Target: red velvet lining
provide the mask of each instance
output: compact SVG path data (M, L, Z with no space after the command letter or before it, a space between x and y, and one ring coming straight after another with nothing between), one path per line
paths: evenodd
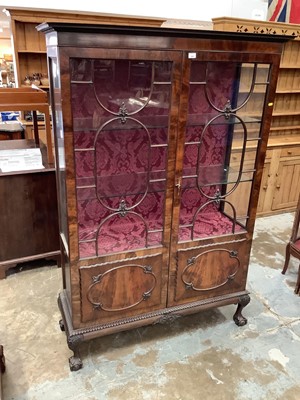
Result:
M162 245L165 206L168 132L171 85L171 62L155 62L155 82L162 81L163 85L154 84L149 102L152 62L134 63L124 60L115 61L107 60L76 60L72 64L72 79L82 83L72 83L72 95L78 219L80 258ZM210 105L208 99L221 111L232 97L238 66L234 63L214 63L192 62L191 80L198 83L190 86L189 103L189 117L187 123L183 176L196 175L198 165L219 169L214 177L211 171L198 183L208 185L199 192L195 178L183 178L179 222L179 241L183 241L233 233L233 220L222 212L223 203L213 203L203 206L220 191L227 160L226 149L230 144L228 119L222 115L206 128L204 123L220 113ZM110 74L113 67L117 73L108 80L101 76L101 70ZM122 108L127 115L126 124L121 124L120 113ZM122 204L127 206L123 216L116 213L122 209ZM244 229L236 223L235 233ZM146 74L143 80L140 74L144 69ZM88 83L93 78L94 85ZM206 91L202 82L206 81ZM137 75L134 68L139 70Z

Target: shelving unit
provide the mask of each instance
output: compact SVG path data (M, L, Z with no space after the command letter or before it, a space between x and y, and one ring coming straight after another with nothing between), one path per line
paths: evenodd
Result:
M213 19L213 29L227 31L245 33L256 33L270 35L291 35L295 39L285 43L280 65L273 110L268 144L258 205L258 215L267 215L275 213L295 210L300 190L300 25L293 24L258 21L225 17Z
M11 18L11 27L14 46L14 55L16 82L19 87L23 86L25 77L34 73L42 73L47 74L47 64L45 36L36 30L36 26L45 21L50 22L56 22L87 23L112 25L143 26L156 27L161 26L166 19L158 18L126 16L126 18L119 15L108 14L90 13L86 12L82 13L54 12L49 12L37 10L11 9L8 8ZM39 86L44 89L48 89L48 86Z
M45 39L36 29L38 21L35 22L21 21L12 17L12 31L14 43L14 51L16 71L16 79L19 87L24 86L25 77L32 74L37 73L47 74L47 67L46 52Z

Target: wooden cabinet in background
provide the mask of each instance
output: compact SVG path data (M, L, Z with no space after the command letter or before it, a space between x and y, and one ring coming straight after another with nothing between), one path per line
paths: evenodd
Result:
M60 257L57 202L56 195L56 180L54 168L46 168L44 169L9 172L4 173L0 171L0 194L1 202L0 225L0 279L5 278L6 271L20 263L43 258L53 258L58 260ZM34 141L20 140L0 141L0 150L6 150L34 148Z
M144 26L156 27L161 25L165 20L161 18L142 17L126 16L125 18L119 15L94 13L90 12L50 12L38 10L29 10L16 8L12 9L6 8L10 12L12 37L14 44L14 56L16 80L18 87L25 85L24 81L26 76L30 76L34 73L48 74L45 39L44 35L36 30L36 26L44 21L53 22L87 23L112 25ZM49 84L40 86L45 90L49 88Z
M12 17L12 23L11 27L13 35L15 55L15 67L16 65L15 73L17 77L18 87L25 86L25 78L28 76L33 76L33 74L38 73L48 75L47 67L46 50L45 42L44 38L36 29L37 22L25 22L16 20ZM41 87L47 89L49 85L44 86L42 84Z
M269 138L268 145L264 167L258 206L258 215L267 215L278 212L289 212L295 209L300 191L300 142L292 137L286 136L283 141L281 137L274 136Z
M286 136L284 141L281 137L269 137L269 139L263 169L257 212L257 216L268 215L280 212L289 212L294 210L297 204L298 196L300 189L300 142L295 141L294 138ZM229 198L234 201L241 212L247 213L247 202L244 200L248 198L251 188L251 182L241 185L233 192ZM244 164L250 171L253 167L255 160L256 152L250 148L245 154ZM240 147L237 147L232 154L232 160L237 162L240 158Z
M24 133L25 139L33 139L34 137L34 125L32 121L27 121L23 119L19 119L18 121L22 124L23 127L25 132ZM39 136L43 142L45 142L46 136L45 122L43 121L38 121L37 124L38 128ZM52 126L52 124L50 121L50 125ZM51 142L54 143L54 141Z
M276 22L271 22L225 17L213 18L213 26L215 30L238 32L246 34L252 33L269 35L291 35L296 39L285 43L281 58L271 123L267 154L264 169L258 207L258 215L264 215L295 210L300 190L300 170L299 166L300 160L300 25Z
M274 36L229 34L211 31L192 31L155 28L103 27L56 23L38 26L47 35L50 82L56 151L61 245L64 287L59 296L59 305L68 345L75 353L69 360L72 371L83 367L77 350L80 342L101 336L150 324L205 309L230 304L239 304L233 318L238 326L248 322L241 312L250 300L246 286L249 259L263 164L282 46L287 37Z

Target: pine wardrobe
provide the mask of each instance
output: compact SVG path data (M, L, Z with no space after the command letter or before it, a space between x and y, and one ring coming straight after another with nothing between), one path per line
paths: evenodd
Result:
M78 350L80 342L101 336L171 319L180 315L195 313L207 308L238 304L233 320L238 326L248 323L242 312L250 299L246 286L248 266L260 184L282 46L288 37L267 35L135 27L47 23L38 26L46 35L51 100L55 141L61 248L64 287L58 300L62 316L61 328L66 331L68 347L75 353L69 360L71 371L83 367Z

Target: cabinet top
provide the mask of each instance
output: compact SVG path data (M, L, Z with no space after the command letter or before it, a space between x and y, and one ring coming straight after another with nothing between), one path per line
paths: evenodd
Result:
M84 24L54 22L49 23L45 22L37 26L37 30L48 34L52 32L57 32L57 34L99 34L139 36L156 37L183 38L190 39L239 41L262 42L268 42L283 43L295 38L293 36L285 35L267 35L258 33L232 32L209 30L203 30L187 29L173 28L151 27L106 25ZM66 40L60 41L56 44L61 45L69 45L75 40L72 40L72 36L70 36L67 44Z

